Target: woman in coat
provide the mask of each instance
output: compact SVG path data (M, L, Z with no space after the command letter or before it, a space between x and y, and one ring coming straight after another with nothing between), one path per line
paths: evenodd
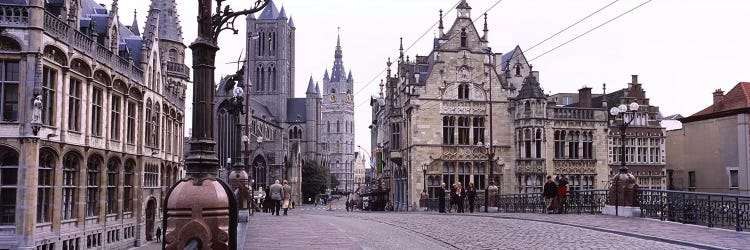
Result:
M474 211L476 194L477 194L475 186L473 182L470 182L468 185L467 191L466 192L466 196L469 204L468 204L470 212L471 213L475 212Z
M466 190L463 188L462 183L458 182L456 186L457 187L455 192L457 197L457 212L460 213L464 213L464 201L466 194Z
M451 213L451 211L453 208L457 203L458 197L456 193L457 187L458 186L454 183L451 188L450 195L450 202L449 206L448 213ZM456 211L458 211L457 208Z

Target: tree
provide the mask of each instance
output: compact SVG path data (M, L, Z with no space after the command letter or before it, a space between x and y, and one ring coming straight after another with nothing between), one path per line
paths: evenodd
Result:
M303 199L305 202L309 198L315 200L317 195L325 192L326 188L327 179L328 171L316 161L306 161L302 169L302 187L301 185Z
M338 187L340 185L340 181L337 179L336 175L332 174L328 174L330 175L330 179L331 187Z

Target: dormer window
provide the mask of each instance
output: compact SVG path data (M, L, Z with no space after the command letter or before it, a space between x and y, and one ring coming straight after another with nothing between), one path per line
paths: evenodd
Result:
M465 28L461 30L461 47L467 47L467 35L466 30Z

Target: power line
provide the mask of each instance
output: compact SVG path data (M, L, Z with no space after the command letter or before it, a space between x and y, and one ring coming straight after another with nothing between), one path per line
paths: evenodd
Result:
M642 3L627 11L591 29L565 42L529 60L529 62L531 62L538 58L539 58L565 45L579 38L584 36L589 33L615 20L631 12L652 1L654 0L646 0L648 1Z
M353 96L356 96L364 90L378 78L387 70L387 67L386 67L382 70L374 77L364 86L357 91L355 92ZM440 22L438 21L433 24L416 40L405 50L408 51L414 46L427 34ZM458 3L457 3L446 12L446 15L455 9L458 5Z
M564 32L574 26L584 21L590 17L596 14L609 7L615 3L619 1L620 0L616 0L593 12L588 15L574 23L570 25L556 33L550 36L536 44L527 49L526 52L527 52L533 49L539 45Z

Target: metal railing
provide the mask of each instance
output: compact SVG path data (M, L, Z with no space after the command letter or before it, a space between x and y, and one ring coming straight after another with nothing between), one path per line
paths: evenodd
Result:
M427 205L428 211L439 211L439 198L428 198ZM484 195L478 193L473 205L475 209L474 212L480 212L480 208L484 206ZM445 203L445 207L444 209L447 213L450 209L451 212L456 212L456 205L451 206L449 196L444 199ZM464 199L464 212L469 213L471 204L469 203L468 199Z
M639 189L637 199L638 205L641 209L641 217L691 224L732 229L739 231L750 229L750 196L744 195L693 192L647 189ZM580 190L578 191L570 191L562 201L563 213L592 214L601 213L607 202L608 190ZM541 193L528 193L526 194L519 194L497 195L497 202L498 212L513 213L545 213L547 203ZM437 207L436 200L434 207Z

